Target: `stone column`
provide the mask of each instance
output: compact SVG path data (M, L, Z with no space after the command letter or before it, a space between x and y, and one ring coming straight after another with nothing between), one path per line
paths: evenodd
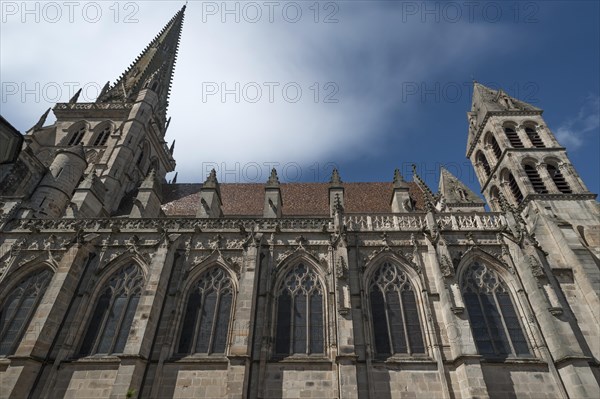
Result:
M39 361L49 356L62 324L72 298L74 295L93 246L89 245L83 245L78 243L70 247L61 259L47 289L32 318L21 342L14 356L11 356L7 370L3 374L0 387L3 392L2 397L27 397L36 386L37 382L36 378L38 374L43 372L43 366Z
M517 125L515 129L516 132L524 147L527 148L534 148L534 146L526 132L523 125Z
M451 352L452 360L457 363L456 372L462 397L490 398L484 379L480 362L480 357L475 346L475 341L465 314L456 309L453 300L444 280L435 244L428 239L427 244L427 258L430 263L434 281L440 297L441 316L446 328ZM437 234L437 225L432 213L428 213L426 220L432 234Z
M253 335L255 322L255 315L258 278L257 268L260 261L260 247L261 235L254 236L252 235L243 256L243 261L238 293L235 305L235 319L232 326L231 345L229 352L230 357L235 359L244 366L229 367L231 376L227 383L227 394L229 398L246 398L250 382L248 378L251 372L252 363L251 362L252 346L254 339Z
M167 294L169 276L172 271L175 255L176 244L170 242L169 238L165 236L156 251L149 266L147 280L138 304L132 325L132 329L127 341L116 378L110 395L110 399L120 399L125 398L129 389L140 391L144 372L151 354L151 346L161 315L162 304Z

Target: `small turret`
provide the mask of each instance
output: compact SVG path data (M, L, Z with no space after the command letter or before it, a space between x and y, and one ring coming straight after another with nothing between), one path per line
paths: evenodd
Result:
M282 210L283 204L280 187L280 183L278 178L276 169L273 168L270 176L265 187L265 199L263 211L263 217L268 218L280 218L282 215Z
M53 161L48 171L44 177L30 200L29 213L33 213L37 218L56 218L61 217L70 202L74 191L80 181L87 166L87 162L85 156L82 145L77 145L57 152Z
M197 212L196 217L201 218L217 218L223 216L222 207L222 203L219 183L217 179L215 169L212 169L209 175L203 185L200 194L200 203Z
M132 218L146 218L159 217L161 210L161 185L157 178L156 171L152 168L148 173L141 185L138 191L130 216Z
M409 186L398 169L396 169L394 173L393 184L393 192L391 200L391 204L392 212L396 213L409 212L414 210L414 205L412 200L409 194Z

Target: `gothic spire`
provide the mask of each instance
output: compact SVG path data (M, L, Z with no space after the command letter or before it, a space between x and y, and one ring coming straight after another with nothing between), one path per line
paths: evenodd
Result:
M484 202L478 196L456 177L444 168L441 168L439 187L439 192L445 199L447 204L483 204Z
M173 75L186 6L184 5L142 52L111 87L103 91L97 101L102 103L113 102L131 102L135 99L140 90L147 88L156 92L159 97L158 111L164 125L171 83Z
M495 90L475 81L474 80L473 85L472 105L471 111L467 113L469 124L469 131L467 143L467 157L469 157L472 150L481 133L480 130L489 116L509 114L515 112L521 115L525 113L537 115L542 114L542 110L530 104L510 96L502 89Z

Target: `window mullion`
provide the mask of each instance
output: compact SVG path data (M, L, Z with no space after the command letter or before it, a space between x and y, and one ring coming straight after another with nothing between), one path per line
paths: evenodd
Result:
M115 332L111 340L111 343L109 349L109 353L111 353L112 354L116 345L116 340L117 340L120 333L121 327L129 306L131 299L131 295L128 295L127 297L126 304L125 302L123 309L122 307L121 314L117 317L119 317L118 321L115 327Z
M497 348L492 335L490 328L490 323L486 314L485 309L481 300L481 292L477 292L477 296L480 307L486 328L488 332L488 337L489 339L495 354L499 354L500 352Z
M200 327L202 319L203 308L205 304L206 292L204 289L201 294L201 298L193 331L192 344L190 352L195 354L197 345L198 337L200 331Z
M104 332L111 310L114 305L114 302L116 298L113 291L109 305L103 315L103 319L99 329L99 333L96 336L96 338L92 347L91 354L95 354L98 349L99 344ZM95 310L98 305L98 301L102 294L95 300L96 307L95 305L94 309L94 313L90 316L93 318L94 316ZM90 318L90 323L87 324L89 325L92 321Z
M296 297L294 293L291 293L291 307L290 328L290 338L289 349L288 353L292 354L294 353L295 331L295 301Z
M503 311L497 299L496 292L493 293L494 301L497 307L498 311L498 313L500 316L505 334L509 343L512 352L516 357L516 351L512 342L512 338L506 324Z
M310 354L311 348L310 349L311 343L310 325L311 323L311 306L310 301L311 303L312 296L309 292L306 295L306 304L305 308L306 312L305 321L306 319L306 325L305 327L306 331L305 336L306 334L306 345L305 350L306 354Z
M215 292L217 296L215 303L213 318L211 327L210 332L209 340L207 348L208 353L212 353L213 351L213 345L214 339L217 323L217 319L219 315L219 311L221 299L221 295L219 291L215 291Z
M386 323L388 334L388 339L390 346L390 351L393 355L395 353L394 342L393 343L392 330L390 325L389 314L389 310L386 293L382 288L382 296L384 304L385 315Z
M401 315L403 323L403 327L405 334L405 340L407 348L407 353L411 355L411 349L409 339L407 326L406 319L404 304L403 304L401 292L402 292L403 286L400 286L397 292L399 298L400 308Z

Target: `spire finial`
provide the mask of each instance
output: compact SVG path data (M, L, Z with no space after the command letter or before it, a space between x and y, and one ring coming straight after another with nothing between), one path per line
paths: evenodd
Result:
M330 184L334 186L338 186L342 184L343 183L340 176L339 172L337 168L335 168L332 170L332 174L330 180Z
M403 177L399 169L395 169L394 173L393 182L393 186L395 189L400 188L408 188L408 184L407 183Z
M213 168L210 172L206 179L204 183L204 186L210 185L213 184L213 185L218 183L216 172L217 171Z
M272 170L269 178L267 182L267 187L279 187L280 183L279 179L278 178L277 172L275 168L272 168Z

